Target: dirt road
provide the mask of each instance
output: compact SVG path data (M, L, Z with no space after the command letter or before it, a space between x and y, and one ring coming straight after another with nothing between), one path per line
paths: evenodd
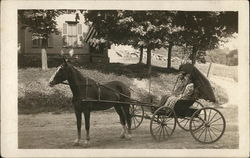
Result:
M91 146L88 148L111 149L138 149L147 148L151 149L155 148L164 149L183 149L212 148L227 149L238 148L239 141L237 114L237 109L235 106L221 109L220 110L226 118L227 125L226 130L222 138L216 143L206 145L198 143L194 140L189 132L186 132L177 127L171 138L165 142L155 142L151 136L149 130L149 120L145 120L139 128L133 131L133 136L132 140L122 139L119 138L121 127L119 123L117 114L111 111L97 112L91 113ZM73 146L72 144L76 137L76 123L74 113L63 113L59 114L43 113L42 114L28 115L19 115L18 139L19 148L32 149L54 149L83 148L83 146ZM85 131L83 126L83 137Z

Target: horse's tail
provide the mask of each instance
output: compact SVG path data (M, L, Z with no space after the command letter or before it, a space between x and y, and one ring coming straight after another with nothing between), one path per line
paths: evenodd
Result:
M131 95L130 88L128 86L121 82L119 82L118 89L121 94L120 95L121 101L129 101L131 99Z

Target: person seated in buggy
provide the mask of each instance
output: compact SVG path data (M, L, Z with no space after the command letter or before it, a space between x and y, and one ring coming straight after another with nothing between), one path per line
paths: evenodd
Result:
M209 100L213 102L215 102L215 96L213 92L212 88L208 80L196 67L191 64L182 64L179 69L181 73L178 77L174 87L170 95L165 95L161 98L159 106L167 106L173 109L178 117L191 117L192 115L197 109L194 109L190 108L194 103L196 100L201 99Z

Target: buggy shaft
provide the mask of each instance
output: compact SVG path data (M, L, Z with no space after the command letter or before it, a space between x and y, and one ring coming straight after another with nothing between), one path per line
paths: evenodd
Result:
M108 103L123 104L125 104L132 105L130 104L134 105L138 105L148 107L150 107L155 106L149 103L144 103L137 101L127 102L115 101L105 100L101 100L87 99L82 99L83 102L93 102Z

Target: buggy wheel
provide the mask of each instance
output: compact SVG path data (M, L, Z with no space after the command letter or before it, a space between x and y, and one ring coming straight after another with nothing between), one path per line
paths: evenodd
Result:
M195 140L201 143L208 144L213 143L217 141L221 138L225 131L226 125L225 119L221 112L218 110L214 108L209 107L205 107L205 108L200 109L194 113L190 121L190 130L191 134ZM202 114L204 115L199 115Z
M144 110L142 106L136 105L131 105L130 109L131 121L131 128L132 130L138 128L141 124L144 118Z
M168 107L167 107L161 106L163 107L158 108L154 113L151 119L150 126L150 131L153 138L157 141L167 140L173 133L175 129L176 125L176 118L174 110Z
M180 128L181 128L186 131L189 131L190 119L192 118L188 116L189 117L179 117L177 118L177 122ZM197 110L202 108L205 106L203 105L199 102L195 101L197 102L194 102L192 106L189 108L195 109L193 110L197 109Z

